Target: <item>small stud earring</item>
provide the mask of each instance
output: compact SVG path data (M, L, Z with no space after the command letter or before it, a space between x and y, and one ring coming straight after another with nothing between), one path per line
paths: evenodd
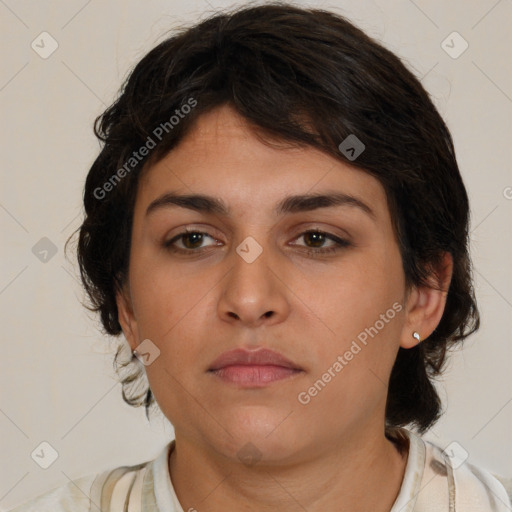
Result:
M417 341L418 339L418 342L421 342L420 334L418 332L414 331L412 335Z

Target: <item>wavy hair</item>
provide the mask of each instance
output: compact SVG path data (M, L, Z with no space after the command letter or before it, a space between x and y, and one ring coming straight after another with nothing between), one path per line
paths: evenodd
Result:
M473 289L469 251L469 199L458 168L451 134L423 86L398 57L337 13L316 9L305 9L279 2L219 12L190 27L175 32L144 56L131 71L114 103L97 118L94 129L103 146L87 175L84 193L85 218L79 230L77 254L83 284L90 299L90 309L99 312L105 333L115 336L121 334L115 297L127 279L133 210L140 172L163 157L183 139L200 115L229 103L267 141L285 141L299 145L310 145L375 177L384 186L401 255L407 287L427 285L446 251L453 256L453 272L442 319L427 340L408 350L400 348L390 378L386 411L387 429L409 425L424 433L441 415L441 403L432 380L442 372L448 350L478 329L480 320ZM122 371L123 399L132 406L146 405L146 413L155 400L144 376L144 368L123 351L121 344L115 359ZM155 128L164 124L193 97L198 104L177 124L165 132L154 149L119 180L104 197L97 192L129 161L131 155L154 135ZM338 147L352 133L367 146L355 162L349 161Z

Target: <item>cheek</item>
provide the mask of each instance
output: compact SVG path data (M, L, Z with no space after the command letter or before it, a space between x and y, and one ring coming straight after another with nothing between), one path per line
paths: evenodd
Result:
M395 358L403 319L403 277L400 258L398 254L381 255L362 252L359 258L354 258L334 275L329 275L318 281L319 285L313 295L311 287L303 303L314 304L315 320L320 330L315 352L327 370L339 355L346 357L352 370L347 374L361 367L365 370L352 374L351 379L359 380L361 375L367 376L370 368L385 379Z
M402 300L403 284L399 260L360 253L360 257L356 257L324 275L319 274L317 279L303 283L301 293L305 304L314 305L314 310L332 331L352 336L356 335L360 330L372 324L392 306L394 302Z
M150 365L146 369L151 388L159 405L171 422L179 421L175 416L177 410L186 410L190 405L189 395L182 390L193 390L195 385L194 379L202 367L198 364L198 356L201 352L201 344L205 341L204 328L199 319L206 317L207 297L203 296L212 286L206 286L203 280L166 270L153 264L149 266L139 265L147 271L134 272L131 283L134 306L140 340L149 339L155 344L159 351L159 357Z
M199 340L205 339L200 332L201 324L200 319L205 318L204 308L209 306L208 290L212 289L215 284L213 276L207 277L197 272L184 272L182 267L173 266L168 263L159 261L153 257L145 262L141 257L133 267L133 271L130 276L130 282L134 311L141 340L147 338L157 345L163 354L169 354L169 361L183 360L188 354L192 354Z

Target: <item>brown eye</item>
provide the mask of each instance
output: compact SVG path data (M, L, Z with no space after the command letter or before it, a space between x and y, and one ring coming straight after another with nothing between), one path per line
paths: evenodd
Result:
M318 230L308 230L300 235L297 239L304 238L306 243L305 247L308 254L318 255L335 252L343 248L351 246L351 243L334 235ZM323 247L324 243L329 240L335 244L327 247Z
M323 233L311 231L303 234L304 239L306 242L310 242L315 245L313 246L316 248L323 245L325 241L327 238L325 234Z
M296 244L300 247L304 247L307 253L313 255L320 255L335 252L343 248L351 246L351 243L334 235L318 230L309 230L302 233L297 239L304 238L306 245ZM215 240L212 236L205 232L189 230L180 233L164 243L164 247L173 252L188 254L198 253L205 249L209 246L202 246L203 242L208 238ZM332 245L326 247L324 246L327 241L331 241ZM219 243L209 245L219 245Z
M215 239L207 233L196 231L184 231L163 244L165 247L172 251L185 253L198 252L202 249L201 245L205 240L207 238ZM182 245L182 248L176 245L179 241Z
M198 233L188 233L182 236L181 238L183 242L183 245L188 249L196 249L203 241L204 233L200 233L196 232Z

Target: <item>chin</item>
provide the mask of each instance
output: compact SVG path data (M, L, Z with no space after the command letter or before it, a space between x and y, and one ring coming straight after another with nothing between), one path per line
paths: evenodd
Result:
M285 460L293 456L299 447L299 440L307 439L306 432L297 432L295 427L304 423L294 421L291 410L284 413L282 409L273 410L267 407L245 406L237 409L227 422L231 436L226 436L225 455L243 461L247 459L249 465L250 461L258 461L270 463Z

